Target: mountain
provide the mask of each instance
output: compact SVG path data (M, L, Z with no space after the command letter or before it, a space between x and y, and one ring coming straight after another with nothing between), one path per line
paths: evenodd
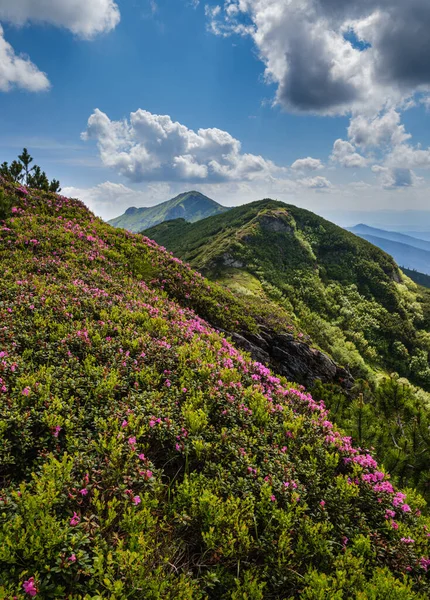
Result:
M178 218L182 218L190 222L194 222L209 216L225 212L229 209L222 206L199 192L191 191L179 195L172 199L155 206L139 208L132 207L128 208L124 214L108 222L115 227L123 228L133 232L138 232L165 221Z
M349 231L360 236L371 236L384 239L389 240L424 250L430 252L430 241L426 241L426 240L396 232L379 229L362 224L360 224L350 228L345 228Z
M306 210L270 200L266 200L231 209L228 213L191 224L175 220L143 232L215 281L223 285L244 301L277 304L279 318L293 323L301 340L323 351L355 378L352 388L342 389L335 380L331 384L319 376L312 384L315 397L324 401L339 425L361 446L373 447L392 475L404 484L417 486L429 498L430 471L423 459L430 462L430 442L426 428L430 423L430 367L429 363L430 293L405 276L391 257L377 247ZM414 430L409 411L413 404L420 427ZM270 353L261 340L244 335L248 341ZM233 337L239 345L252 352L252 347ZM272 353L282 356L275 343ZM291 354L282 364L291 362Z
M409 245L370 235L358 234L364 239L390 254L400 265L410 269L416 270L424 274L430 275L430 251L423 250Z
M406 231L408 232L403 232L408 236L416 238L430 242L430 232L428 231Z
M24 188L4 182L0 182L0 323L0 596L6 598L32 596L59 598L201 599L358 597L423 599L429 595L427 518L421 514L424 501L413 491L399 492L368 451L358 449L329 421L326 409L301 388L278 377L238 349L198 315L204 312L228 326L255 327L241 299L208 280L147 238L113 228L93 216L79 201ZM384 263L388 278L398 272L388 259Z
M416 329L421 327L412 307L405 312L404 287L408 285L393 258L371 244L306 210L270 200L266 200L231 209L227 214L215 216L193 224L187 224L180 220L162 224L143 232L215 280L224 281L228 284L233 272L237 280L238 272L253 277L268 296L282 296L284 307L291 315L297 317L301 327L325 350L330 352L338 362L347 362L346 366L354 367L355 358L346 356L339 349L339 336L329 339L333 334L320 330L321 317L355 345L365 362L395 370L402 367L396 359L393 344L402 344L408 353L417 350ZM420 297L420 293L412 286L410 293ZM314 319L309 315L309 311L318 316Z

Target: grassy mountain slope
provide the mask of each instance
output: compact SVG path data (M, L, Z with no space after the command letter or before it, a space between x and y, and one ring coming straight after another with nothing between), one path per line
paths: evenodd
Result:
M123 228L133 232L138 232L162 222L178 218L182 218L190 222L194 222L207 217L227 211L228 209L200 193L195 191L185 193L181 194L170 200L162 203L153 207L147 207L139 208L131 207L122 215L108 222L115 227Z
M414 237L400 233L391 231L388 231L368 226L363 224L359 224L351 228L345 228L349 231L360 236L372 236L404 244L427 251L430 251L430 242L425 240L418 239L418 237Z
M279 313L290 319L303 336L330 354L338 364L348 367L356 378L356 383L347 395L335 386L316 386L315 395L325 401L335 419L359 445L373 446L381 459L402 484L417 486L430 499L430 437L428 433L430 422L430 374L429 361L430 339L430 294L402 274L392 258L374 246L309 212L273 201L262 201L235 209L220 217L213 217L195 224L167 223L147 231L148 235L234 291L237 297L265 299L278 304Z
M265 200L233 209L226 214L210 218L195 224L185 224L178 221L158 226L144 233L212 277L228 281L231 270L252 273L265 288L269 296L278 297L280 303L296 317L303 331L307 332L326 350L332 353L337 360L342 359L342 353L323 321L338 331L337 339L343 338L353 344L366 363L390 369L403 367L402 374L410 374L410 370L405 369L408 355L412 356L421 346L421 330L424 326L422 300L417 287L403 276L392 258L367 242L308 211L270 200ZM352 368L359 367L360 360L346 353L344 359Z
M402 243L366 234L357 234L362 238L393 256L397 263L407 268L414 269L425 274L430 275L430 251L421 249Z
M179 599L391 598L422 599L428 597L428 520L420 514L424 503L412 492L398 493L367 451L359 451L327 419L327 412L308 395L242 354L187 307L187 303L238 321L219 300L229 296L149 240L106 225L77 201L3 184L0 193L0 249L0 437L0 597L24 599L29 588L42 598Z

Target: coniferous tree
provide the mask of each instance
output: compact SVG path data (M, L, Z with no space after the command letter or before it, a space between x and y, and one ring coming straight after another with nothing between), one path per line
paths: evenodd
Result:
M50 184L49 187L49 191L56 193L59 193L61 190L60 184L59 180L53 179Z
M11 164L9 168L10 178L17 183L22 181L23 175L23 165L18 161L14 160Z
M46 191L49 191L50 184L45 172L41 170L41 168L36 165L33 169L33 173L29 174L27 183L29 187L30 187Z
M26 148L24 148L22 154L18 156L18 158L22 164L25 174L25 184L28 185L29 173L35 168L30 168L30 165L33 161L33 159Z
M17 159L13 161L10 166L5 160L0 166L0 174L3 178L8 179L17 183L23 183L28 186L33 188L56 193L61 192L60 182L54 179L50 182L45 172L37 165L30 166L34 159L25 147Z

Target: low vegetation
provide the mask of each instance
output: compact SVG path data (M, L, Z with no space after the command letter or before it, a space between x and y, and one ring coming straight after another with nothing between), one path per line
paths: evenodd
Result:
M94 217L80 202L2 182L1 188L0 258L2 274L0 292L0 598L135 599L343 599L426 599L430 592L428 576L430 522L424 514L425 503L414 490L399 491L368 451L354 448L350 440L331 423L325 408L299 387L273 375L267 368L243 355L197 314L201 313L252 328L255 322L228 291L210 282L146 238L114 229Z
M348 368L356 379L356 385L347 393L340 386L317 385L314 396L325 401L332 417L360 446L374 447L379 458L402 485L417 487L426 498L430 499L430 438L429 431L430 399L430 372L429 361L430 339L430 293L418 286L400 271L393 259L378 248L308 211L270 200L265 200L233 209L225 214L191 224L178 220L163 224L144 232L212 278L235 290L235 295L251 304L251 299L266 300L276 304L284 322L290 320L305 340L329 353L337 363Z

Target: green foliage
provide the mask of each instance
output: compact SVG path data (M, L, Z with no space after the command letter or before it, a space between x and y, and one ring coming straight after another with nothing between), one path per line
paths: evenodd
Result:
M7 180L17 183L23 183L29 187L47 192L53 192L57 193L61 190L59 181L54 179L50 182L45 172L37 165L30 166L34 159L30 155L26 147L18 157L18 161L14 160L9 167L8 162L3 162L0 167L0 176Z
M402 267L402 271L413 281L417 284L423 286L427 288L430 288L430 275L427 275L419 272L415 270L409 269Z
M278 202L265 200L233 209L226 213L186 226L177 221L152 228L145 233L215 279L220 279L228 286L230 265L247 270L259 279L267 295L282 307L304 332L311 336L314 343L333 356L337 362L349 368L357 377L370 376L371 370L382 368L391 371L395 370L430 389L423 352L428 350L420 333L425 330L422 307L425 296L408 278L400 284L402 275L393 260L378 248L308 211Z
M330 411L331 417L362 447L373 448L394 480L403 487L417 488L429 501L430 492L430 395L415 387L395 374L383 377L371 385L363 380L356 382L353 399L337 386L317 384L313 392L314 396L324 401Z
M12 199L10 195L6 195L3 189L0 189L0 220L5 220L11 216L12 203Z
M327 412L299 387L273 376L267 368L240 354L224 337L196 315L200 310L228 326L255 326L231 293L207 280L148 239L109 227L90 213L80 202L49 193L22 193L17 185L5 184L2 192L11 199L13 215L0 230L0 477L0 598L29 598L28 587L40 598L162 600L295 598L334 597L340 590L346 598L356 584L357 598L375 598L408 592L410 598L425 598L430 592L427 574L429 520L420 513L424 501L411 490L405 497L395 490L377 491L375 482L391 485L369 454L358 451L328 420ZM395 519L386 520L387 510L395 511Z

